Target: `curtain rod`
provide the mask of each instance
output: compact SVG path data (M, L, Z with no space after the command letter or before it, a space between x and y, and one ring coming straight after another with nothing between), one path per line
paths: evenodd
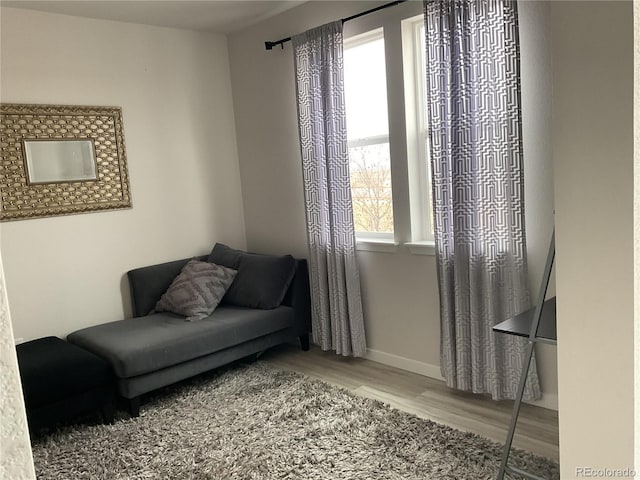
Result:
M395 1L382 5L342 19L340 20L343 24L348 21L382 10L405 2L408 0L395 0ZM265 41L265 46L266 50L272 50L274 46L280 45L284 49L284 43L291 41L291 37L287 37L276 41Z

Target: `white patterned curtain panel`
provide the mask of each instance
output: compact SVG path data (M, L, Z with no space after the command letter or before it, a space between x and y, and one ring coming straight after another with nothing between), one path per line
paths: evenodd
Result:
M302 157L312 303L312 339L324 350L333 350L342 355L363 356L366 352L366 346L359 275L356 261L355 238L350 183L344 95L342 22L338 21L308 31L292 38L295 66L299 129Z
M521 131L520 70L517 5L515 1L491 0L424 0L427 54L427 94L434 205L435 235L441 308L441 371L450 387L477 393L490 393L494 399L515 399L527 340L508 335L493 333L492 326L530 307L527 277ZM535 362L532 362L524 398L535 399L541 396Z

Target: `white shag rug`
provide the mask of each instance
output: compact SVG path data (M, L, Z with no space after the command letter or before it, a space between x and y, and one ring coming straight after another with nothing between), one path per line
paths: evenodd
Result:
M492 479L496 477L501 457L502 446L476 435L459 431L392 408L378 401L360 397L348 391L258 362L252 365L236 366L162 391L143 404L139 418L119 418L113 425L76 425L33 440L33 454L38 479L67 480L95 479L258 480L274 479L329 480L419 480L432 479L471 480ZM511 465L526 469L546 479L559 479L558 466L552 461L519 451L513 451Z

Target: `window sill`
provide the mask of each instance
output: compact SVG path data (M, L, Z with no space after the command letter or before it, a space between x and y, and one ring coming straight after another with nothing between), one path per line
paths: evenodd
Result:
M375 252L388 253L395 253L397 250L399 244L391 239L356 239L356 250L361 251Z
M414 241L412 242L408 242L404 244L409 250L411 254L420 255L426 255L435 256L436 253L435 248L435 241Z

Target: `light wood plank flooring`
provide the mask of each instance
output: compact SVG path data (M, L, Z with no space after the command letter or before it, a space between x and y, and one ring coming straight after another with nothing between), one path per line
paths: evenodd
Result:
M448 388L443 381L430 378L368 360L339 356L313 346L309 352L303 352L298 345L284 345L265 352L261 359L281 368L295 371L350 390L360 395L382 401L396 408L458 429L475 433L501 443L505 441L513 403L508 401L496 402L485 396L469 394ZM558 419L557 412L523 403L513 446L558 461Z

